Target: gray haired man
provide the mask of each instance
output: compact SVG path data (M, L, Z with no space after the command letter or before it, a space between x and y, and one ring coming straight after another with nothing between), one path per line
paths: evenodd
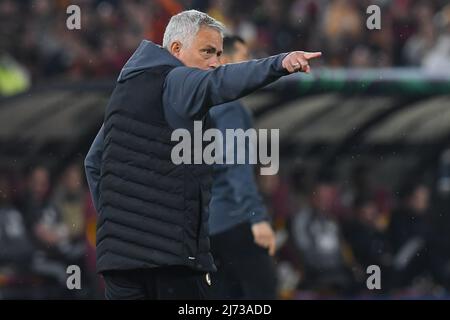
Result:
M203 12L192 10L182 12L172 17L166 29L162 47L144 40L123 68L105 111L104 124L94 141L85 160L86 175L94 202L99 215L97 227L97 269L105 278L107 299L205 299L210 283L209 273L216 270L210 251L208 224L208 210L212 175L210 166L203 164L174 164L171 159L171 150L178 143L171 140L171 133L178 128L193 130L194 119L203 121L203 130L207 130L210 123L208 111L213 106L240 98L288 74L299 71L310 72L308 60L320 56L320 53L293 52L243 63L221 66L219 59L223 50L223 25Z

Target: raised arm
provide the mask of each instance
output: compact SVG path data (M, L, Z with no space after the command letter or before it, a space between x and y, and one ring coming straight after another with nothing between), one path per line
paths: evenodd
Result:
M309 60L320 56L321 52L311 53L296 51L288 54L285 53L270 57L241 63L223 65L215 69L207 71L195 68L183 67L178 67L172 70L167 76L164 89L164 101L170 105L180 116L192 119L201 119L212 106L224 103L238 99L250 93L275 81L281 77L296 72L310 72Z

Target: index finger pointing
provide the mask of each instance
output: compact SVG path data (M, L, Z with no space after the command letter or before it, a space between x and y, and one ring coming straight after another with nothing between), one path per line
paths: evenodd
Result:
M310 59L316 58L321 56L323 54L320 52L305 52L304 54L304 58L309 60Z

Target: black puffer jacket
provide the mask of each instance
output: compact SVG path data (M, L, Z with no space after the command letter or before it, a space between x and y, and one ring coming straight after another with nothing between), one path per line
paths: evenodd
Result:
M165 77L172 67L163 66L151 68L140 74L117 84L106 110L104 125L104 145L100 184L100 216L97 228L97 264L99 272L111 269L131 269L170 265L185 265L203 271L214 271L213 259L209 251L209 242L207 228L211 181L210 167L206 165L173 164L171 157L172 147L179 142L170 141L172 130L166 121L164 115L161 95ZM151 92L145 88L152 88Z

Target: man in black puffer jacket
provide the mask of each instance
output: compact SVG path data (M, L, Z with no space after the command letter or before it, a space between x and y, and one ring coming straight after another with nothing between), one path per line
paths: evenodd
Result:
M210 167L205 164L175 164L171 157L172 148L177 144L170 138L174 129L183 128L193 133L195 120L201 120L203 131L209 127L208 111L213 106L237 99L290 73L300 71L309 72L308 59L316 57L321 53L292 52L249 62L219 67L224 27L208 15L191 9L173 16L166 29L162 47L144 40L122 70L105 112L104 124L94 141L85 160L87 178L96 208L99 213L97 228L97 270L104 275L106 286L106 298L111 299L203 299L210 283L208 273L216 270L209 249L208 208L210 197L211 176Z

